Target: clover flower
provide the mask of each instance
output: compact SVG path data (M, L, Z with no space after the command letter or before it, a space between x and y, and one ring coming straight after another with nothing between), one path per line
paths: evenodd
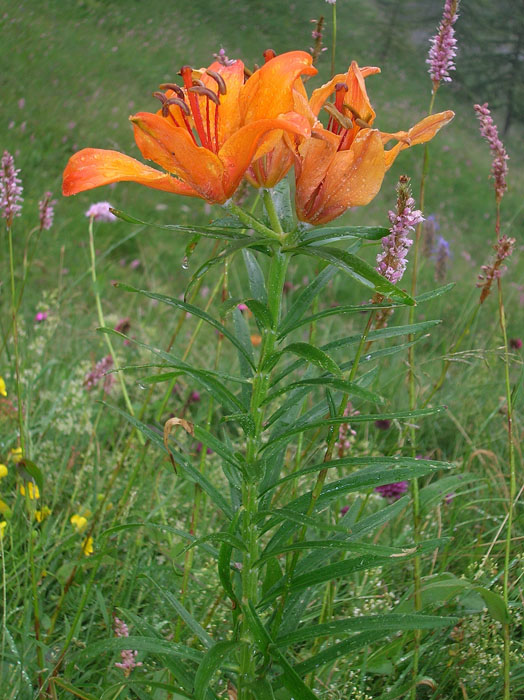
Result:
M442 18L436 35L430 40L431 46L426 63L430 66L428 71L433 82L433 89L435 92L441 81L450 83L451 79L449 72L455 69L454 59L456 55L456 50L457 42L453 25L456 21L458 17L458 0L446 0Z
M101 222L112 222L117 220L117 217L109 210L112 206L108 201L102 201L91 205L84 215L87 217L92 217L94 221Z
M18 176L20 169L15 169L13 156L5 149L0 164L0 208L2 218L6 219L7 225L10 227L14 218L20 216L22 207L23 197L22 198L23 189L20 178Z

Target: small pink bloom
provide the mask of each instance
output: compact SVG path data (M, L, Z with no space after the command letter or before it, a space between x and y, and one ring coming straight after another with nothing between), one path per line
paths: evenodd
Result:
M46 311L41 311L36 313L34 320L35 323L41 323L47 320L48 316L48 312Z
M520 338L511 338L509 341L509 345L511 349L519 350L522 348L523 342Z
M102 222L112 222L117 220L117 218L110 210L112 205L108 202L99 202L91 205L85 214L88 217L92 217L95 221Z
M141 262L139 259L134 259L129 263L129 267L133 270L135 270L140 266Z

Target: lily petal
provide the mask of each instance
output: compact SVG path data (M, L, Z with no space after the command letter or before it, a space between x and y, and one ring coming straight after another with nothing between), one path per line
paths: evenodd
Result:
M210 65L209 70L216 72L224 79L226 86L226 94L218 96L220 100L218 125L219 137L219 149L229 137L240 127L240 118L239 96L244 83L244 62L237 60L229 66L225 66L217 62ZM204 72L201 79L205 86L216 92L217 88L217 84L213 78ZM215 105L211 105L211 119L214 120L215 116ZM202 112L205 108L205 99L201 98L200 105Z
M203 198L213 202L224 202L227 198L224 193L222 186L223 168L219 158L211 151L195 144L188 131L180 127L175 127L166 119L156 114L141 112L129 118L135 126L135 139L144 158L152 160L162 166L167 171L175 174L199 193Z
M351 206L362 206L368 204L379 192L385 172L384 152L379 130L362 129L354 140L350 150L346 151L338 151L332 159L323 182L310 213L307 217L307 221L316 224L326 223L339 216Z
M220 150L218 155L224 167L224 190L229 197L235 190L254 157L260 142L267 133L275 130L279 138L284 131L304 137L309 136L310 128L308 120L301 115L292 112L273 119L260 119L244 126L231 136Z
M309 102L312 112L317 116L330 95L335 91L335 85L338 83L345 83L349 80L354 81L355 73L352 69L354 65L358 68L361 76L364 79L369 76L381 72L379 67L367 67L359 68L357 63L353 61L346 74L337 74L327 83L315 90L313 92ZM367 94L364 86L364 93L367 99ZM348 82L348 87L351 87Z
M185 183L165 173L161 172L141 163L135 159L116 151L100 149L86 148L76 153L70 158L63 175L63 194L67 196L72 195L104 185L122 181L132 181L156 189L189 196L200 196L195 190Z
M340 137L324 129L315 129L312 133L312 137L299 146L299 153L295 162L296 188L296 203L297 213L300 220L308 220L307 213L311 205L313 196L319 188L336 153L340 141Z
M444 112L428 116L419 122L406 132L397 132L393 134L384 133L380 135L383 145L393 138L399 141L393 148L385 152L386 169L389 169L401 151L418 144L425 143L433 138L439 130L453 119L454 115L453 111L449 110Z
M266 63L249 78L243 87L240 97L242 122L245 124L256 120L276 117L280 114L291 112L294 108L293 86L296 80L300 75L316 75L317 69L312 66L312 55L302 51L291 51L277 56ZM278 91L274 87L278 85Z

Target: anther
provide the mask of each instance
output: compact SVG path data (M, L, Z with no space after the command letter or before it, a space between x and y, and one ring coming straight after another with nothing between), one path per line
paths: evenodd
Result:
M188 92L193 93L200 95L204 95L207 97L217 105L221 104L219 98L212 90L203 86L196 85L188 89Z
M266 64L268 62L272 59L276 57L276 52L272 49L266 49L263 53L263 56Z
M205 85L202 80L198 79L193 79L193 86L198 86L205 87Z
M171 90L175 92L180 99L184 99L184 93L182 89L178 84L174 83L164 83L158 86L162 90Z
M347 84L342 82L339 82L335 84L335 91L338 92L343 89L346 93L347 92L349 88L348 88Z
M371 128L371 125L362 119L358 118L356 119L355 120L355 124L362 128Z
M169 98L164 104L164 106L175 105L179 107L183 111L186 116L190 116L191 112L189 107L182 99L176 98Z
M324 104L324 108L335 121L341 126L346 129L352 129L352 120L347 117L340 112L334 105L330 103Z
M206 72L209 76L215 80L218 86L218 90L220 94L225 95L227 92L226 84L224 80L220 74L212 70L208 69L207 68Z

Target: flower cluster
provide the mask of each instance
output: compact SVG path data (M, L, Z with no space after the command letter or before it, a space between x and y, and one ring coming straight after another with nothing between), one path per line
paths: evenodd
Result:
M22 198L23 189L20 178L18 176L20 169L15 169L13 156L6 150L3 154L0 164L0 208L2 218L6 219L8 227L11 225L14 218L20 215L22 207L23 197Z
M349 451L357 434L355 430L351 426L349 422L348 423L344 423L339 426L339 434L336 446L339 458L344 457ZM361 412L353 409L351 402L349 402L344 412L344 417L353 415L357 415Z
M483 303L490 293L493 281L499 279L507 268L501 264L505 259L511 256L517 239L502 235L493 247L495 251L495 257L492 263L481 267L481 272L478 276L478 281L476 286L482 289L479 303Z
M110 354L100 359L93 369L86 376L84 382L85 388L89 391L95 387L103 377L104 380L103 387L106 394L109 392L116 380L113 374L107 374L111 369L113 365L113 360Z
M498 130L492 118L488 106L488 102L482 105L476 104L474 108L477 114L480 124L480 133L487 140L492 156L492 162L491 175L494 180L497 203L499 203L507 188L506 175L508 170L507 161L509 157L501 140L498 135Z
M129 650L121 650L121 657L122 661L114 663L116 667L122 669L126 678L129 676L133 669L143 665L142 662L136 662L137 651ZM116 637L129 637L129 630L126 623L115 616L114 619L114 631Z
M393 483L382 485L375 488L375 492L379 494L384 498L390 501L395 501L399 499L407 492L408 488L408 481L402 481Z
M52 199L52 193L48 191L45 194L43 198L39 203L39 214L40 230L48 230L52 227L54 216L54 208L58 200Z
M408 177L401 175L397 188L397 204L396 211L389 210L389 219L391 224L390 235L382 238L382 252L377 255L377 271L394 285L403 277L407 263L406 257L413 242L409 237L409 232L414 230L417 225L423 221L422 211L414 209L415 202L412 196Z
M455 69L454 60L456 53L456 48L457 42L453 26L458 17L458 0L446 0L442 18L436 35L431 38L431 46L428 57L426 61L430 66L428 71L433 82L433 89L436 90L441 81L450 82L451 78L448 72Z
M87 217L92 217L94 221L101 222L112 222L117 220L117 217L110 211L111 205L109 202L103 201L91 205L84 215Z

